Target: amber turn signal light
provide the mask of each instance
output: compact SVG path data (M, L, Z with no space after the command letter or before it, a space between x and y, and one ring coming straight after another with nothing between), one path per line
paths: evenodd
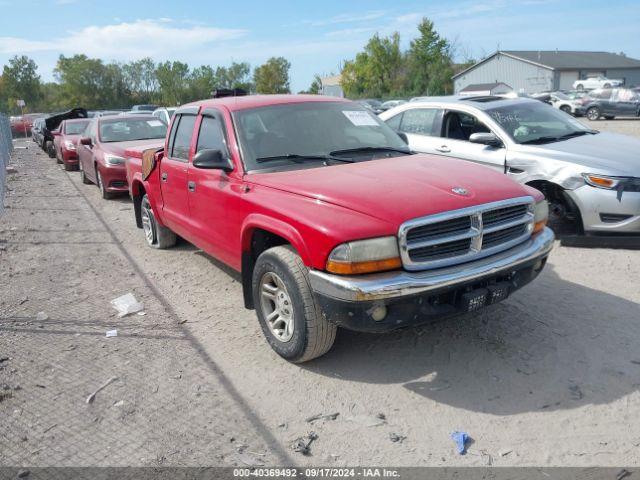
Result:
M331 273L343 275L356 274L360 274L393 270L401 268L402 265L400 257L386 259L369 261L355 262L342 262L331 260L327 262L326 267L327 271Z

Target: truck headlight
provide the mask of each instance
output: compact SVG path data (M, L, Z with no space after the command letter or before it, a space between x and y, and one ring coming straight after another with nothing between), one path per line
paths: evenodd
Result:
M543 199L535 204L534 209L534 224L532 234L536 234L544 229L548 222L549 210L548 202Z
M326 270L331 273L346 275L351 274L361 274L391 270L400 268L402 264L399 254L397 238L393 236L355 241L341 244L334 248L330 254L326 266Z
M104 158L106 164L111 166L120 165L124 165L125 161L125 158L110 154L106 154L105 153Z

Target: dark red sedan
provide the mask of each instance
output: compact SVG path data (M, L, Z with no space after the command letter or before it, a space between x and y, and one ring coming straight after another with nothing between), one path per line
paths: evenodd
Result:
M132 116L104 117L94 118L89 124L77 143L77 151L82 181L86 184L95 183L100 189L103 198L108 199L119 193L128 193L128 186L124 153L126 149L147 144L151 146L156 145L159 139L164 139L168 127L157 118L146 115Z
M78 140L90 122L88 119L70 119L63 121L58 129L52 132L54 139L54 146L57 162L64 165L65 170L76 170L78 166L77 146L76 145Z

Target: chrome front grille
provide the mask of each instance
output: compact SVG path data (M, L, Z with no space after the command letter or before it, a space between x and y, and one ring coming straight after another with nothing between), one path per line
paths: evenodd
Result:
M480 205L411 220L401 225L399 232L399 246L404 267L409 270L423 270L453 265L477 259L503 251L524 241L530 237L533 226L534 201L532 197L520 197L512 199Z

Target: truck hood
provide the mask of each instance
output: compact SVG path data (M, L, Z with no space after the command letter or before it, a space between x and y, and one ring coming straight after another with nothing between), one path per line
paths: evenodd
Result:
M307 169L272 173L250 173L244 178L250 182L326 202L366 214L398 225L409 219L505 199L531 195L531 190L507 178L504 174L461 160L431 155L413 155ZM456 194L451 190L456 187L462 187L468 191L467 195Z
M628 136L606 132L602 132L595 135L586 135L548 144L531 146L521 145L514 149L544 159L558 160L583 166L598 169L598 171L584 173L597 173L622 176L633 176L640 177L640 140Z

